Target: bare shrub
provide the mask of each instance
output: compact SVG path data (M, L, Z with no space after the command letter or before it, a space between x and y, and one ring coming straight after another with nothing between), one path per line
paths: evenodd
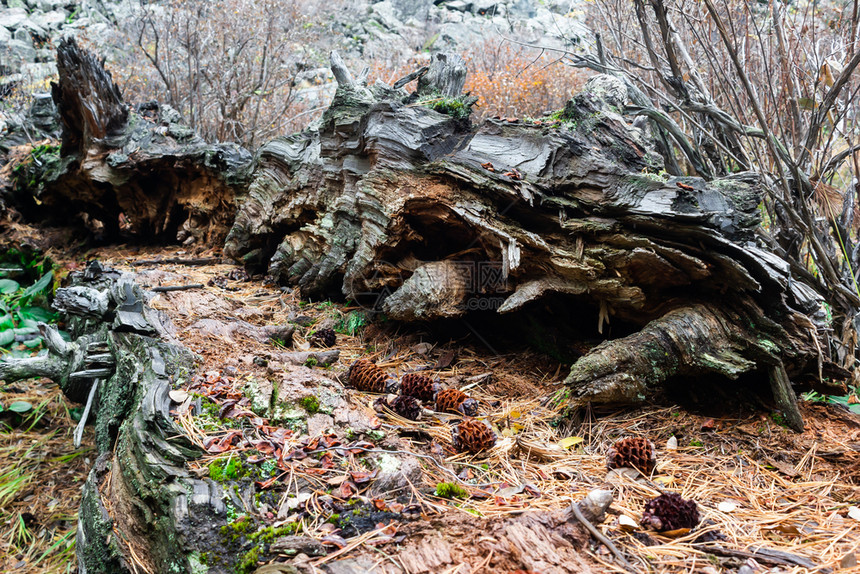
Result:
M545 112L561 108L582 86L587 77L585 73L560 64L557 55L553 56L547 52L512 43L498 36L464 50L463 56L469 68L465 90L480 98L475 114L478 120L495 115L521 117L538 117Z
M160 3L141 1L136 17L124 24L124 57L113 62L112 68L128 99L136 101L157 100L167 103L179 111L185 121L207 140L237 141L251 148L274 136L292 131L306 124L309 106L297 97L295 77L312 62L324 67L328 54L314 51L314 40L325 35L327 14L338 7L339 0L324 3L308 0L166 0Z

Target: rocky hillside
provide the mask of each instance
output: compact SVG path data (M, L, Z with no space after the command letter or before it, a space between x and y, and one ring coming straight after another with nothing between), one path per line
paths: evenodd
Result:
M581 0L481 0L472 2L464 0L386 0L379 2L362 0L348 3L329 14L325 22L317 23L324 31L311 46L302 46L297 68L303 70L293 79L300 99L308 109L328 105L336 86L327 65L328 51L337 48L351 62L384 62L388 69L396 69L429 59L431 52L450 51L469 54L490 39L509 37L546 46L575 48L588 33L579 19ZM19 112L30 107L31 94L48 92L50 81L56 77L55 46L62 37L74 36L98 48L99 54L118 66L129 59L128 51L133 49L127 34L140 14L140 4L126 0L4 0L0 14L0 91L7 104L0 111L0 132L20 132L14 144L23 139L41 139L41 135L51 135L51 130L37 129L35 133L22 133ZM115 78L123 85L122 73Z

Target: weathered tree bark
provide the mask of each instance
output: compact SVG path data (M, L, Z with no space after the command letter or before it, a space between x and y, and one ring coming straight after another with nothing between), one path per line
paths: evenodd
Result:
M77 550L80 573L116 574L126 572L193 572L200 553L212 550L219 546L218 527L227 522L224 495L219 484L192 477L185 468L185 462L204 454L188 440L168 412L171 402L168 394L176 379L187 378L194 368L194 357L186 350L171 343L171 326L160 314L147 306L145 293L127 276L93 265L86 272L72 275L72 287L58 290L56 307L66 316L73 342L65 343L50 326L45 328L50 353L43 357L0 362L0 380L10 381L35 376L46 376L57 382L69 398L83 403L95 382L100 382L93 410L99 456L84 486L78 526Z
M545 300L594 311L601 334L610 320L642 329L630 336L605 342L575 363L568 378L575 402L626 403L643 400L671 378L716 375L729 381L749 372L773 381L773 398L795 428L802 428L793 390L785 388L790 378L796 387L837 393L847 373L829 361L829 347L821 324L813 324L807 316L821 310L822 297L791 274L788 264L756 241L761 193L756 174L744 173L708 182L698 178L667 178L650 141L621 115L627 98L625 86L612 76L597 76L562 111L559 122L489 120L474 130L452 117L416 104L404 91L344 79L320 129L275 140L261 149L253 180L226 243L225 253L250 265L265 266L274 278L299 286L306 295L319 296L338 291L396 319L408 321L464 317L474 309L493 309L502 314L533 310ZM449 94L451 75L423 75L424 91ZM341 70L337 78L352 78Z
M178 112L154 102L129 108L102 62L77 46L74 40L64 40L58 48L59 81L51 89L63 125L62 146L44 146L12 170L8 189L0 190L6 203L32 221L45 221L68 225L77 221L105 240L132 238L140 240L176 240L214 245L222 241L234 218L236 193L243 189L252 158L250 152L232 143L208 144L181 122Z

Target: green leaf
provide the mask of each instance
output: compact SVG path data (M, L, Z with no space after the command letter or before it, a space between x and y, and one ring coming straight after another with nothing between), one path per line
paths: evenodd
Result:
M22 298L30 298L44 291L53 281L53 271L49 271L44 275L35 283L25 289Z
M38 331L38 321L28 318L23 318L19 323L19 328L24 328L28 329L32 331Z
M12 328L14 328L14 322L13 318L11 314L7 314L0 316L0 331Z
M53 322L55 320L55 316L49 311L41 307L29 306L31 307L22 307L19 312L19 315L24 319L29 319L37 322L39 321L47 323Z
M8 406L8 410L21 414L28 412L33 409L32 404L26 401L17 401L12 403Z
M26 347L32 349L38 348L42 343L42 337L37 337L37 338L26 340L22 343Z
M0 347L4 347L8 345L14 341L15 337L14 329L10 329L8 330L0 331Z
M10 294L16 292L20 288L20 284L14 280L8 279L0 279L0 294Z

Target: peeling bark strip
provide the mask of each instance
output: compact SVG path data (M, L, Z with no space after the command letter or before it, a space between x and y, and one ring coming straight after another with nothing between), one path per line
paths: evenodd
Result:
M153 101L130 110L102 62L77 46L74 40L64 40L58 48L59 81L51 88L63 125L62 145L58 155L52 150L31 166L39 177L21 177L12 182L14 190L8 192L14 207L30 220L68 225L76 220L98 236L108 240L126 238L174 240L215 244L222 242L233 220L235 195L244 188L252 157L247 150L230 143L209 144L183 123L177 111Z
M698 178L668 178L650 140L621 115L628 97L623 83L609 76L595 76L553 121L489 120L477 128L431 108L436 105L384 85L366 86L333 57L339 90L319 129L275 140L262 147L249 191L226 242L225 253L252 266L265 266L273 277L300 287L305 296L320 296L337 290L396 319L410 321L461 317L478 308L505 313L532 309L536 303L565 296L570 305L597 310L599 332L611 321L623 321L643 328L639 333L598 346L575 364L567 380L578 402L638 402L671 378L713 374L730 379L753 372L780 382L781 366L796 387L834 392L847 373L828 360L826 341L804 315L820 311L822 298L803 282L790 276L788 263L755 242L762 191L756 174L744 173L708 182ZM453 59L447 76L442 57L421 77L422 92L442 94L448 113L457 102L448 91L461 64ZM802 427L793 391L775 381L774 397L794 428ZM819 380L819 359L830 377L830 385Z

